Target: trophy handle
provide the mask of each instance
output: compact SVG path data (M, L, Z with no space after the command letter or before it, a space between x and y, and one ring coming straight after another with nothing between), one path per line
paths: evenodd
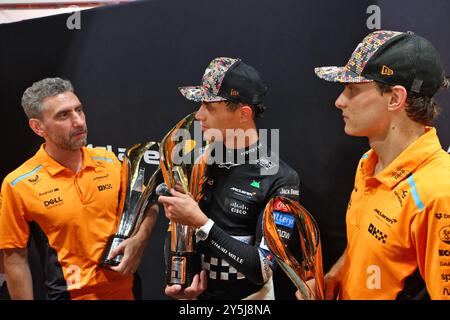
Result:
M283 197L277 197L270 200L265 209L264 216L263 227L265 239L268 246L283 270L288 276L300 292L302 296L305 300L316 299L324 300L324 285L322 261L322 256L319 230L316 222L310 213L296 201ZM284 208L283 212L288 212L294 217L299 235L300 247L302 254L302 261L300 264L290 251L287 245L279 235L274 218L274 204L276 203ZM308 284L309 279L315 279L315 285L312 289Z
M201 269L201 259L199 255L195 250L194 231L192 227L184 225L171 221L170 249L168 253L167 266L167 284L171 285L176 284L186 287L190 286L193 278ZM195 190L194 199L198 201L197 190L201 190L198 185L193 189L193 183L199 183L202 167L194 168L194 176L191 175L191 181L189 181L185 163L174 164L173 153L177 143L184 143L188 142L180 137L178 129L189 129L195 118L195 113L191 113L178 122L164 137L161 143L160 150L160 165L164 181L168 188L174 188L176 183L180 183L185 193ZM185 151L186 145L180 149Z
M109 237L102 256L100 264L104 266L117 266L122 260L122 255L118 255L113 259L109 259L110 253L125 240L134 235L137 231L143 219L147 206L156 203L157 199L155 192L157 180L161 173L159 168L155 171L144 188L143 184L144 176L144 170L139 166L144 154L154 145L160 146L155 142L147 142L142 144L137 144L127 149L122 165L121 176L121 187L119 195L119 201L118 210L121 214L119 224L115 233Z

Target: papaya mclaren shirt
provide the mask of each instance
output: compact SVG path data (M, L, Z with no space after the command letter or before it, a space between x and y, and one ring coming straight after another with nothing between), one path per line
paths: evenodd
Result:
M118 203L120 188L121 166L114 154L103 149L82 147L83 164L80 172L76 174L55 161L49 156L42 145L36 154L4 179L1 190L0 223L0 249L28 247L30 234L34 235L45 274L48 299L133 299L132 290L132 276L124 276L114 271L98 266L108 238L116 230L118 222Z
M450 156L442 149L434 128L427 127L426 132L406 149L387 167L381 172L374 176L374 169L378 159L373 149L364 154L358 165L355 180L355 185L348 206L346 219L347 231L347 247L340 295L340 299L417 299L428 295L433 299L450 299Z

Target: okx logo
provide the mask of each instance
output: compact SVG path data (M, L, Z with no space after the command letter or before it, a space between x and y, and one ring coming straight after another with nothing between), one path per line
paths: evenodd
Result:
M112 189L112 184L102 184L104 185L99 185L97 186L99 191L103 191L107 190Z
M387 235L377 228L371 223L370 224L368 228L368 232L372 235L378 240L382 242L384 244L386 243Z

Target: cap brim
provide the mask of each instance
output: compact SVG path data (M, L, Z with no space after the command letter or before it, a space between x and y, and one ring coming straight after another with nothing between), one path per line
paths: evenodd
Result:
M317 76L322 79L332 82L349 83L360 83L373 82L373 80L363 77L349 70L345 67L328 66L330 67L323 67L315 68L314 70Z
M203 88L199 86L190 86L186 87L182 87L178 88L182 95L189 100L191 100L197 102L215 102L226 101L226 99L222 97L214 95L205 90L201 89Z

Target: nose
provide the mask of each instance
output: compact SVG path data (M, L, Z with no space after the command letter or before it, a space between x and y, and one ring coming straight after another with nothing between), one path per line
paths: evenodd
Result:
M201 104L195 115L195 119L199 121L203 121L204 119L204 113L205 107L203 103L201 103Z
M337 99L336 98L335 104L336 108L340 109L344 109L346 105L346 100L347 100L344 94L344 92L343 90Z
M85 125L85 117L83 112L80 113L74 112L73 121L73 126L76 127L84 127Z

